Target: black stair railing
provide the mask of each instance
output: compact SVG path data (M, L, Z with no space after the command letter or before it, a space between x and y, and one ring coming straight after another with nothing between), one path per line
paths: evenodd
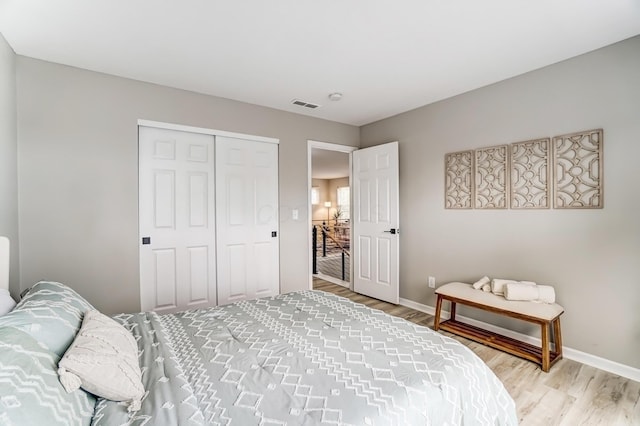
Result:
M323 222L322 226L316 225L312 226L312 264L313 274L317 274L320 272L339 278L346 282L347 279L348 265L347 261L350 254L348 250L349 245L349 239L340 241L337 237L339 228L335 227L332 231L330 226ZM339 267L333 263L337 258L333 255L339 253L340 265ZM322 260L319 259L319 253L321 249ZM337 271L332 273L326 271ZM336 236L332 235L334 232Z

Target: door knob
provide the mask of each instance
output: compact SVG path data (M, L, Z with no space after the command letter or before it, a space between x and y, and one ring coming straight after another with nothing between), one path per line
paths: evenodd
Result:
M388 233L395 234L399 234L399 229L393 228L389 229L391 230L386 230L383 232Z

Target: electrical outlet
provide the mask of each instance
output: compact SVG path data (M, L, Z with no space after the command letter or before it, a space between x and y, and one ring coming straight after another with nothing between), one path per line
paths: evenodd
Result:
M431 276L429 276L428 279L428 286L431 288L435 288L435 277Z

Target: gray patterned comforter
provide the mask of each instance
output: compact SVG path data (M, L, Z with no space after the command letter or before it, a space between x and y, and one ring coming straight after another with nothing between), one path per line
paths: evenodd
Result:
M313 425L317 424L356 425L517 425L515 405L501 383L486 365L466 347L427 328L416 325L334 295L317 291L305 291L207 309L164 315L151 313L123 314L116 317L138 340L146 394L140 411L130 415L123 404L101 400L96 404L93 425L198 425L202 424L239 425Z

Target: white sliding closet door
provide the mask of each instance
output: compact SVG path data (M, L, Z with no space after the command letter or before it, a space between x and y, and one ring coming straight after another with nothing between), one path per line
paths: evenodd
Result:
M279 245L278 222L278 146L274 144L227 137L216 137L216 179L218 278L218 304L225 304L244 299L275 295L279 293Z
M139 126L139 196L141 308L145 311L170 312L216 305L215 203L214 162L214 137L210 135Z

